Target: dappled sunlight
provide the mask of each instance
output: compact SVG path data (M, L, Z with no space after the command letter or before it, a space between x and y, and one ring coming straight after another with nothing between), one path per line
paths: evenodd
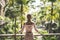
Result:
M29 39L30 37L30 40L34 39L35 40L60 40L60 30L59 32L60 28L60 0L0 0L0 40L20 40ZM28 15L30 16L27 16Z

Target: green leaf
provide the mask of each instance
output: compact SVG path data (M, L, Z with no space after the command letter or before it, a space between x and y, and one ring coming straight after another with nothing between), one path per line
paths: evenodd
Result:
M14 0L19 4L29 4L27 3L31 0Z
M57 0L48 0L51 2L55 2Z

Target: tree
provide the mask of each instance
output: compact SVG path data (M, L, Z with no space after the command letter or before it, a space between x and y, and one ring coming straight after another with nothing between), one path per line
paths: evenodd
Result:
M4 8L6 4L5 5L6 1L4 0L0 0L0 8L1 6L0 10L1 16L4 16L5 14Z

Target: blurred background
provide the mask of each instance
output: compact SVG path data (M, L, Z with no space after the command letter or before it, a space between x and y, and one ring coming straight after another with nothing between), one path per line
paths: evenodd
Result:
M27 14L31 14L32 16L32 21L36 24L36 28L39 30L40 34L44 34L55 33L60 33L60 17L59 19L60 15L60 0L0 0L0 34L15 34L21 29L23 25L26 21L27 20L26 17ZM51 36L47 35L49 36L36 36L35 35L34 40L60 40L60 36L59 35L57 36L55 35ZM4 37L0 36L0 40L23 40L24 38L24 36L16 36L16 34L13 38L13 36L9 37ZM34 35L35 34L39 34L38 33L33 30ZM17 34L21 34L23 33L19 33ZM24 31L23 34L25 33Z

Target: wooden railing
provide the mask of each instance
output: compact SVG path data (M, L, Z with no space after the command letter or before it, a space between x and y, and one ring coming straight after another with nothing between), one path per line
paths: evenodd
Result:
M43 35L39 34L34 34L34 36L49 36L56 35L60 35L60 33L51 33L47 34L41 34ZM3 37L8 36L15 36L15 34L0 34L0 36L5 36ZM24 36L24 34L16 34L16 36Z
M12 37L12 36L14 37L17 36L15 37L20 36L24 36L24 34L0 34L0 37ZM53 36L51 35L56 36L60 36L60 33L50 33L48 34L41 34L43 35L39 34L34 34L34 36Z

